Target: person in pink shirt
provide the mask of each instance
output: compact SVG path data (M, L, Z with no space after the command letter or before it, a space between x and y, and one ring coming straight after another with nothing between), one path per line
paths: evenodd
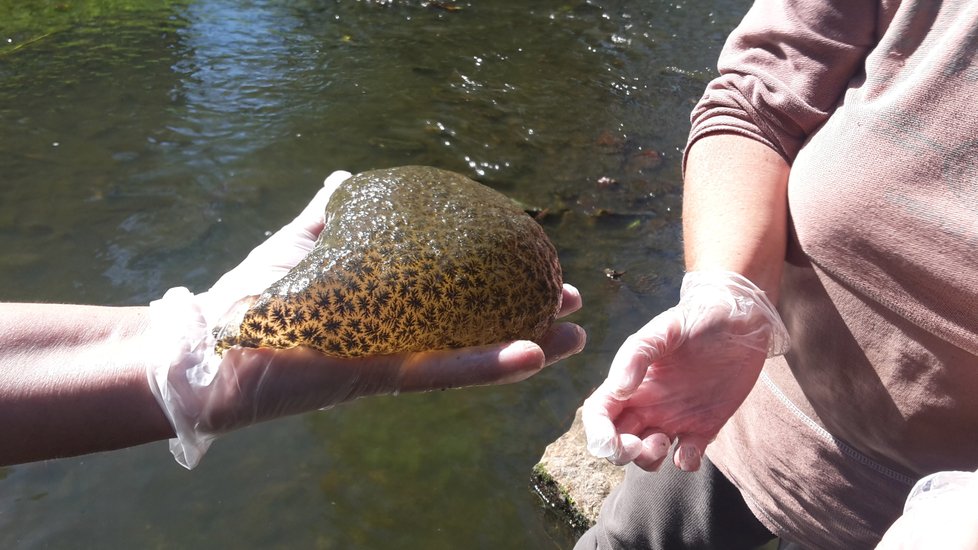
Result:
M606 379L585 402L583 416L591 452L627 467L625 481L606 501L597 524L580 539L576 548L755 548L777 536L787 548L978 548L978 189L978 3L965 0L939 2L884 0L757 0L726 43L719 60L719 72L695 108L684 163L684 243L687 272L677 305L656 317L623 342Z

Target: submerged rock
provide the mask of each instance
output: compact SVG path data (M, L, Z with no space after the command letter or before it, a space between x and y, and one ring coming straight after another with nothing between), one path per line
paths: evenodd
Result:
M538 223L506 196L459 174L422 165L361 172L342 183L333 194L325 210L325 227L311 252L285 276L262 293L242 316L217 329L219 353L232 346L288 348L304 345L330 355L347 357L463 347L521 339L538 340L552 323L560 304L562 277L555 249Z

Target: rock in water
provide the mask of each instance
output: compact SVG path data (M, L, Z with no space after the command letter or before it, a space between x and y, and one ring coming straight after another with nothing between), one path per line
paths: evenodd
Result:
M288 348L307 345L329 355L347 357L464 347L522 339L538 340L552 323L560 304L562 277L556 251L539 224L506 196L459 174L430 167L410 166L359 173L340 184L325 209L325 226L312 251L285 276L262 293L238 321L217 329L219 354L231 346Z

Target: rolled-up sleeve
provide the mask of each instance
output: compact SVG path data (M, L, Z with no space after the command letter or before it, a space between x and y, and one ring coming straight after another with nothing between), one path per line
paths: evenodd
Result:
M862 72L864 59L877 40L878 0L757 0L728 39L718 61L719 76L712 81L691 114L691 129L686 150L699 138L715 133L735 133L756 139L774 149L790 163L809 134L819 127L833 111L847 88Z

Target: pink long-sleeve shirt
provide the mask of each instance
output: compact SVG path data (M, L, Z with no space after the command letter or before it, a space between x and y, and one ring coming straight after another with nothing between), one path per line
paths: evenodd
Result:
M772 146L791 163L788 193L791 232L779 307L794 342L788 356L769 360L751 395L708 450L709 456L741 490L752 510L774 533L812 548L872 548L899 513L914 480L936 470L978 470L978 3L973 0L924 1L874 0L759 0L727 42L719 61L720 76L712 82L692 115L691 143L705 135L732 131Z

